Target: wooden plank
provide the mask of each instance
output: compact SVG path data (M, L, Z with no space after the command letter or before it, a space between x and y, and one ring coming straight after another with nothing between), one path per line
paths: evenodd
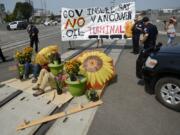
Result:
M1 84L6 84L14 82L18 81L17 80L16 78L11 78L13 79L10 79L6 81L1 82Z
M45 93L45 97L43 97L51 101L51 103L52 103L58 106L63 104L67 102L74 97L68 92L69 91L64 92L60 95L57 94L56 90L52 90L54 91L48 92Z
M8 86L18 89L23 90L25 90L33 86L33 85L30 79L25 81L21 81L21 80L14 78L16 79L11 80L13 81L2 82Z
M45 135L50 128L51 130L51 128L54 124L56 121L57 120L53 120L42 124L41 125L33 134L34 135ZM70 104L68 103L72 100L69 100L69 101L61 105L61 107L57 107L48 115L51 115L59 113L63 111L64 111L64 109Z
M41 118L37 120L34 120L30 122L24 123L18 126L17 126L16 130L20 130L26 128L39 124L50 121L55 119L60 118L76 113L84 110L89 109L102 104L103 102L100 100L96 102L91 102L84 105L80 105L77 107L75 107L65 112L58 113L53 115Z

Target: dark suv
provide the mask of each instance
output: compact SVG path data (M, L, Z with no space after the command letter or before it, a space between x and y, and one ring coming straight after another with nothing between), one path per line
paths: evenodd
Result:
M138 78L144 79L145 85L145 89L150 93L155 93L156 96L159 101L166 106L177 111L180 111L180 45L175 45L177 46L167 46L159 47L155 49L148 52L145 51L141 53L141 58L140 56L139 56L136 63L136 74Z

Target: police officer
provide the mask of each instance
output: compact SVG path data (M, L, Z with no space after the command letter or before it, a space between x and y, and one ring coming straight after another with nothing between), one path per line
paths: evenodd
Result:
M32 47L32 49L35 42L35 50L37 54L38 51L38 45L39 41L38 36L39 30L37 29L38 28L33 25L29 25L27 30L29 34L30 40L30 47Z
M134 54L138 54L139 52L139 48L140 34L142 33L143 29L142 17L140 16L139 16L135 19L135 23L132 28L132 36L133 48L133 52Z
M149 18L148 17L144 17L143 20L144 26L143 33L144 31L144 36L142 40L141 41L144 45L144 49L148 49L152 48L153 49L155 47L156 43L156 41L158 33L157 27L149 22Z

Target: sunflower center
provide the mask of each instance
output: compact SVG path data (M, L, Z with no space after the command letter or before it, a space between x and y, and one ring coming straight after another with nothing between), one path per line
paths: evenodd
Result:
M86 58L83 64L83 67L87 70L85 71L91 72L95 72L99 70L99 68L100 70L103 64L103 61L97 56L90 56Z

